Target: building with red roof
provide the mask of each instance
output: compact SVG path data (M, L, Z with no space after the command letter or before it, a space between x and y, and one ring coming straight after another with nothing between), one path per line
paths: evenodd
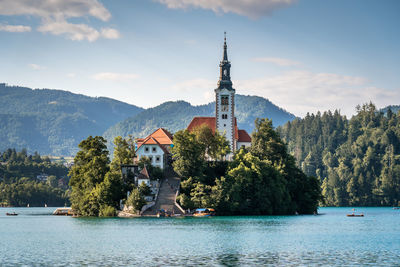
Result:
M169 161L170 157L170 149L173 145L173 135L163 128L159 128L151 134L145 138L137 139L136 160L140 160L140 158L145 157L149 158L152 165L164 169L167 165Z

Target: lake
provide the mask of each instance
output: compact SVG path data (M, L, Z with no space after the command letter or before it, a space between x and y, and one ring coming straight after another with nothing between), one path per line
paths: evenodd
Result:
M319 208L319 216L259 216L237 217L187 218L75 218L63 216L50 216L56 208L0 208L0 266L28 265L43 266L79 266L83 265L96 266L173 266L178 265L195 266L202 265L225 266L348 266L400 266L400 211L389 208L357 208L357 212L363 212L365 217L346 217L346 213L351 212L351 208ZM19 216L6 216L5 212L18 212Z

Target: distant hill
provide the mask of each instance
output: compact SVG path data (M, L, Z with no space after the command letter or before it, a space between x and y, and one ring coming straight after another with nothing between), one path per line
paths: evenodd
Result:
M135 137L144 137L156 129L162 127L174 132L186 128L194 116L215 116L215 101L206 105L194 106L187 102L183 101L177 101L175 102L166 102L156 107L145 110L138 114L118 123L110 128L104 133L104 137L108 140L113 140L115 136L126 136L131 134ZM235 114L238 120L238 125L240 129L245 129L250 133L253 131L254 121L257 117L262 118L268 117L273 120L274 126L278 126L295 119L294 115L278 107L265 98L253 96L236 95L236 107Z
M95 98L60 90L40 89L33 90L29 88L13 86L8 86L4 83L0 83L0 150L4 150L8 148L17 148L15 149L27 148L29 152L37 151L43 154L61 155L66 156L75 154L78 150L77 143L91 135L102 135L106 129L120 121L135 115L144 109L112 99L103 97Z
M43 155L67 156L74 155L78 150L78 143L90 135L102 135L106 137L110 144L114 137L119 135L124 136L131 134L135 137L144 137L159 127L164 127L173 132L185 128L194 116L215 116L215 101L206 105L194 106L184 101L166 102L154 108L145 109L105 97L95 98L60 90L40 89L33 90L25 87L9 86L0 82L0 150L11 148L21 149L26 147L29 153L36 151ZM236 95L236 109L235 113L238 120L239 128L252 132L255 118L260 117L267 117L272 119L275 126L281 125L288 121L293 120L295 116L276 106L264 97Z
M394 113L397 114L400 110L400 105L391 105L389 106L388 106L384 108L381 109L382 112L386 114L389 109Z

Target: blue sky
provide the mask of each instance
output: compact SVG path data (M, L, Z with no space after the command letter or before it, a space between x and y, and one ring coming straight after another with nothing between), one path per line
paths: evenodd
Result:
M233 63L231 74L237 94L259 95L269 99L275 104L299 116L312 112L339 109L347 116L354 114L356 105L371 101L380 107L392 104L400 105L400 1L344 0L331 1L309 0L96 0L0 0L0 82L37 88L61 89L92 96L106 96L143 107L151 107L169 100L186 100L193 104L203 104L212 101L218 77L218 65L222 56L223 32L227 31L229 60Z

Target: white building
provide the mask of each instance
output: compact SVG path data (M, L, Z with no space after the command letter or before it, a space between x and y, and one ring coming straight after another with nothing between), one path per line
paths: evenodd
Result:
M137 139L137 145L136 156L139 161L142 157L146 157L150 159L152 165L159 167L163 170L167 165L170 158L170 154L169 150L173 145L173 136L166 129L160 128L154 132L147 137L142 139Z

